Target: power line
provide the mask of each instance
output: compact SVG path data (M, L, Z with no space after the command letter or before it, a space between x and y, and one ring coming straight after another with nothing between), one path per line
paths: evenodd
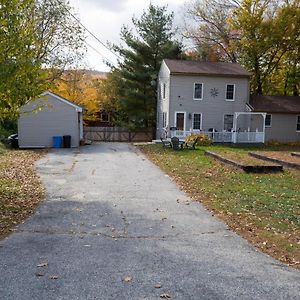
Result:
M78 18L67 9L66 10L79 24L82 28L83 28L93 37L103 46L108 50L114 55L118 58L121 59L121 57L114 52L107 46L94 34L84 25L81 22Z
M115 63L114 63L109 59L105 56L99 51L95 48L85 41L85 44L93 50L100 55L110 63L115 66Z

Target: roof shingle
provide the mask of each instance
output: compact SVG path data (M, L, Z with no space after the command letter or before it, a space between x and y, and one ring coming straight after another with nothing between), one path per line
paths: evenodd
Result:
M251 74L247 71L240 65L236 63L214 62L193 61L187 60L183 60L163 59L172 74L195 75L207 75L231 77L250 77Z
M258 95L260 96L252 96L250 99L250 104L254 110L255 111L261 111L273 113L291 113L300 114L300 96L264 96Z

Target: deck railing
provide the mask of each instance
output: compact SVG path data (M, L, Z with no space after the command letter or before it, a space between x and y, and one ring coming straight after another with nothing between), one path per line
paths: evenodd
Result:
M265 134L262 132L255 131L255 132L248 131L244 132L235 132L219 131L221 132L213 131L214 132L208 131L201 131L197 130L187 131L180 130L176 130L170 132L171 137L175 136L179 138L180 139L184 139L188 136L192 134L204 134L206 135L216 143L264 143Z

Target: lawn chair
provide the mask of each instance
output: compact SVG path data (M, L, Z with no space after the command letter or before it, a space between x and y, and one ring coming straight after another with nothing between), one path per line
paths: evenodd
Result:
M172 148L172 146L171 142L162 138L161 137L161 141L162 143L164 148Z
M173 150L178 150L183 149L183 143L180 143L179 139L176 137L172 137L171 139L171 143Z
M199 137L197 137L194 141L186 142L185 145L186 148L191 150L195 150L195 147L198 141Z

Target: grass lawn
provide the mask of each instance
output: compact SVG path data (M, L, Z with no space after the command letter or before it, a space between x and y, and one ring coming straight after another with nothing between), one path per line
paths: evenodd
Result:
M11 232L16 224L18 224L24 220L27 216L31 214L36 206L43 197L43 189L40 181L35 171L34 165L35 161L41 157L44 152L32 151L9 150L0 144L0 238L5 236Z
M139 147L148 157L175 180L182 190L186 191L193 199L200 201L210 210L226 222L231 228L263 251L288 264L300 269L300 171L285 168L284 173L262 174L250 174L223 164L203 154L206 149L220 153L224 152L231 157L247 160L247 152L258 150L269 151L285 150L290 152L299 151L299 147L274 147L264 148L251 146L239 147L218 145L206 147L198 147L194 150L175 151L163 148L162 145L148 145Z

